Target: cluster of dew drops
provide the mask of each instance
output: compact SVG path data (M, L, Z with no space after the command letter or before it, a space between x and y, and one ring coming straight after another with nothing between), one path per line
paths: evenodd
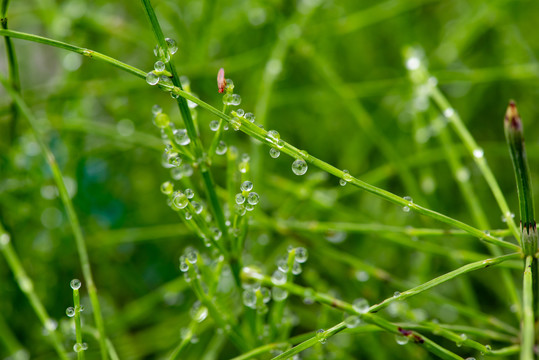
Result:
M170 38L166 38L165 41L168 49L163 49L157 45L154 50L154 55L157 56L159 60L155 62L154 66L154 70L148 72L146 78L146 82L151 85L155 85L159 84L162 85L171 86L172 82L166 70L166 65L170 60L171 56L177 52L178 48L177 44L175 40Z

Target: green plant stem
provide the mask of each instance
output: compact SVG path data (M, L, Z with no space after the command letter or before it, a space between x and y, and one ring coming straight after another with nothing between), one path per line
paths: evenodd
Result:
M194 123L185 97L178 97L176 100L189 137L193 143L196 158L200 161L200 169L211 209L224 239L228 239L228 229L222 208L216 193L213 179L207 159L204 153L203 148ZM169 50L165 40L163 33L153 8L149 0L141 0L142 4L150 22L159 46L165 52ZM172 81L175 87L183 91L182 85L180 81L173 61L169 61L166 66L172 75Z
M75 314L74 317L76 337L76 342L81 345L83 344L82 339L82 330L80 313L81 309L80 300L79 289L73 289L73 297ZM85 350L81 350L77 352L77 360L85 360Z
M520 250L519 246L499 239L493 236L462 222L437 212L408 201L392 193L364 182L321 160L311 155L304 151L301 151L292 145L283 141L283 147L279 147L271 142L266 131L240 117L241 123L240 130L245 133L262 142L281 151L294 158L301 158L322 170L339 178L343 179L347 178L349 183L377 196L402 207L406 206L420 214L428 216L434 219L448 224L461 229L487 242L515 250ZM178 88L173 88L171 91L196 103L203 108L209 111L215 115L229 122L231 118L213 107L188 93Z
M439 138L444 148L447 157L447 161L451 169L453 176L472 215L480 228L490 228L490 226L482 206L473 188L468 176L462 176L461 173L463 170L468 171L461 162L454 149L449 132L445 128L439 133ZM516 308L517 319L521 320L521 301L511 274L506 270L502 270L501 274L502 280L507 291L511 302ZM487 244L490 251L494 256L499 256L504 253L498 247L491 244ZM505 234L504 237L510 234Z
M1 29L0 34L2 36L7 36L14 38L31 41L48 45L74 52L90 58L101 60L139 77L145 79L146 73L143 71L110 57L95 51L73 45L63 42L31 34L15 31Z
M522 342L520 356L520 360L534 360L534 342L535 338L534 309L533 286L532 266L533 258L532 256L527 256L525 260L525 266L523 280L523 312L522 335Z
M4 39L6 50L7 64L8 62L9 82L15 91L20 92L21 87L17 57L13 43L9 36L5 36ZM10 127L10 137L12 143L15 139L16 127L18 116L18 107L12 102L11 107L12 119ZM3 0L0 9L0 25L3 30L7 30L8 28L7 7L8 9L9 0Z
M512 216L504 196L484 156L477 157L473 155L476 150L480 149L474 138L471 135L456 111L452 111L452 115L448 117L449 122L463 142L471 155L490 188L506 221L507 225L512 232L514 237L521 243L520 232ZM439 89L437 86L431 87L430 95L434 101L442 111L452 108L448 100Z
M33 133L45 159L50 168L62 201L67 213L69 222L73 232L78 252L84 278L87 285L89 295L93 310L94 318L97 328L100 333L100 347L102 359L107 360L107 352L105 340L105 329L100 305L97 294L97 289L94 282L92 274L87 250L82 230L72 202L69 196L59 167L53 154L39 133L36 119L26 104L20 96L8 83L0 74L0 82L15 102L23 115L29 122Z
M6 354L10 355L9 359L18 360L23 358L16 355L19 353L26 353L26 350L22 346L6 322L2 314L0 314L0 340L4 345L6 350Z
M359 188L400 206L407 206L411 209L421 214L461 229L482 240L504 247L510 248L514 250L519 248L518 246L501 240L491 235L484 234L481 230L474 228L469 225L434 211L409 202L394 194L366 183L356 178L352 177L351 183ZM343 179L345 174L340 170L310 155L301 153L298 149L285 142L285 146L279 150L295 158L302 157L307 161L317 167L333 175ZM16 37L26 40L38 42L76 52L82 54L83 50L92 51L85 49L79 48L72 45L41 37L34 35L4 30L0 30L0 35ZM225 121L230 122L230 117L206 103L184 91L178 87L171 90L184 98L192 101ZM146 78L146 73L140 70L101 54L98 58L142 78ZM251 127L242 120L242 124L246 125L239 129L258 140L270 146L277 147L268 140L266 140L265 131L256 126L258 130ZM514 222L510 215L506 215L513 224Z
M33 283L26 273L12 245L10 235L6 232L1 223L0 224L0 250L3 254L12 272L19 287L28 299L34 311L49 335L51 342L59 357L63 360L68 360L69 358L61 341L60 335L56 328L52 329L50 327L51 321L53 321L50 317L35 291Z

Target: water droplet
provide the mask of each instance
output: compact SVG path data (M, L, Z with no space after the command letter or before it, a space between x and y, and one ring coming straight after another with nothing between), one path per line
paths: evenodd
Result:
M249 167L249 162L245 161L243 161L239 163L238 168L241 174L242 173L246 173L248 171Z
M275 130L269 130L267 134L266 141L277 144L276 143L280 140L280 134Z
M75 316L75 308L73 307L68 307L66 310L66 314L68 317L72 317Z
M339 179L339 184L340 186L344 186L348 183L343 179Z
M213 131L217 131L219 128L219 120L212 120L209 124L210 129Z
M243 303L246 306L254 309L255 307L256 309L256 295L254 291L252 290L245 290L243 293L242 297Z
M161 113L156 114L152 121L155 126L162 129L166 128L170 123L170 119L168 115L160 112Z
M165 63L159 60L160 61L155 62L154 67L155 71L160 72L164 71L165 69Z
M152 71L148 73L147 72L146 78L146 82L150 85L156 85L159 81L160 80L159 76Z
M187 211L185 214L185 218L186 220L190 220L192 219L192 215L191 213Z
M316 337L321 344L325 344L327 340L324 329L318 329L316 333Z
M483 158L484 154L484 153L483 149L479 148L477 148L473 150L473 156L478 159L481 158Z
M244 118L250 122L253 123L255 120L255 115L253 113L249 112L245 114Z
M347 328L353 328L358 327L361 321L359 316L354 315L350 316L347 316L345 313L346 318L345 316L344 322Z
M46 321L44 326L46 331L47 331L51 332L56 330L58 326L58 322L55 320L51 318L48 318Z
M501 218L502 222L506 223L508 218L510 219L514 219L515 215L515 214L511 212L507 212L505 216L503 214Z
M254 210L254 205L253 205L249 203L247 203L246 205L245 203L245 208L247 211L251 211Z
M443 111L443 115L447 118L451 118L454 114L455 112L453 108L447 108Z
M236 115L240 117L243 117L245 113L243 109L239 108L241 109L237 109L236 111Z
M206 318L208 314L208 309L204 306L202 306L200 301L198 299L193 305L190 310L190 315L193 320L199 323L203 322Z
M287 259L286 257L282 257L278 259L276 264L279 270L285 273L289 272L288 271L288 264Z
M185 190L184 193L188 199L192 199L194 196L194 192L193 190L188 188L188 189Z
M409 70L416 70L420 67L421 63L420 59L414 55L406 60L406 68Z
M336 244L344 242L346 239L347 233L343 231L331 230L327 232L325 237L327 241Z
M408 205L403 207L403 211L405 212L409 212L410 210L410 206L412 206L413 202L412 198L408 196L406 196L402 198L407 201L409 203Z
M180 264L179 267L182 272L187 272L189 268L189 266L186 261L187 259L186 255L181 255L179 259Z
M269 153L272 158L278 158L280 155L280 151L274 148L270 148Z
M222 100L223 104L228 105L232 105L233 99L233 98L232 94L229 93L225 93L227 94L223 95Z
M186 129L178 129L174 131L174 133L175 141L180 145L184 146L189 144L191 141L189 137Z
M81 343L75 343L73 347L73 350L77 353L82 352L80 351L84 351L83 346Z
M167 181L167 182L162 183L161 188L161 192L166 195L168 195L172 194L174 189L173 190L173 185L171 182Z
M364 313L367 313L369 309L369 304L367 300L363 298L357 298L359 299L355 299L352 305L352 306L356 312L363 314Z
M241 190L244 191L251 191L253 188L253 183L250 181L244 181L241 186Z
M292 269L292 271L291 271L293 275L297 275L301 274L302 270L302 268L301 264L295 261L293 264Z
M77 290L80 289L81 285L81 281L78 279L74 279L70 281L70 286L73 290Z
M172 55L176 53L178 49L178 48L177 44L175 40L171 38L166 38L165 40L168 48L168 52Z
M400 345L404 345L408 343L409 340L408 337L401 335L396 335L395 337L396 343Z
M353 177L350 175L348 170L343 170L343 180L346 180L344 181L349 182L353 180Z
M173 199L173 205L178 209L182 209L186 207L188 205L189 201L185 195L181 192L176 192L176 193Z
M269 289L265 287L261 287L258 291L260 291L261 296L262 294L262 299L264 303L268 303L271 299L271 293Z
M237 193L239 194L236 194L235 199L236 204L240 205L244 203L246 199L245 198L241 193Z
M226 152L228 148L226 144L223 140L220 140L217 146L215 151L217 155L224 155Z
M364 271L357 271L355 274L356 279L361 282L365 282L368 281L370 277L368 273Z
M282 149L284 147L285 143L283 140L278 140L276 145L277 145L278 148Z
M196 214L200 214L203 210L203 205L201 203L194 201L193 200L192 205L194 209Z
M299 175L303 175L307 172L308 168L308 166L304 159L298 159L294 161L292 165L292 170L294 174Z
M212 231L214 240L218 241L222 236L222 232L217 228L212 228Z
M0 236L0 249L4 247L9 244L10 240L10 235L9 235L5 233L1 235Z
M395 297L395 298L400 296L401 294L399 291L395 291L393 297Z
M159 76L159 84L165 86L165 87L169 87L173 86L172 80L167 76L163 75Z
M152 106L152 114L154 115L158 115L156 114L162 113L162 107L156 104Z
M314 299L315 295L314 290L310 288L306 288L303 295L304 298L303 301L306 305L310 305L314 303Z
M232 95L230 103L232 105L237 106L241 104L241 96L238 94L232 94Z
M230 120L230 124L236 132L237 131L240 129L241 125L241 119L239 117L235 116Z
M295 261L297 261L299 263L304 263L307 261L308 257L308 252L306 248L302 247L299 247L295 249Z
M237 203L234 207L235 213L239 215L240 216L244 216L246 212L245 206L238 204Z
M272 296L274 301L282 301L286 299L288 295L288 292L285 290L281 288L277 287L273 287L272 290Z
M282 285L286 283L287 279L286 274L282 271L278 269L279 270L274 271L271 278L272 283L276 285Z
M258 204L259 200L259 196L256 192L252 192L248 194L247 201L249 204L254 206L254 205Z

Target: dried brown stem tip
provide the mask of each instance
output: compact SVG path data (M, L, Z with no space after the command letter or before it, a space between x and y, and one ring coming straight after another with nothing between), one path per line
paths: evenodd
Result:
M520 131L522 130L522 123L519 115L517 110L515 102L511 100L507 109L505 116L505 121L513 130Z
M223 93L225 90L227 82L226 84L226 82L224 68L220 68L218 72L217 78L218 90L219 93Z

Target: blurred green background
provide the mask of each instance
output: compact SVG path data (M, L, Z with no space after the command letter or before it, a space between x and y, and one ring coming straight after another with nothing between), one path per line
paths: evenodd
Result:
M276 129L286 141L366 181L468 223L474 224L450 171L438 138L440 111L420 94L407 77L402 50L411 45L423 53L423 61L482 148L513 211L518 209L514 177L503 134L503 116L509 99L515 99L524 122L532 177L537 180L538 154L539 38L536 34L539 5L532 1L322 1L311 11L304 11L311 1L152 1L166 36L176 39L179 49L172 60L198 97L220 109L222 105L215 81L218 68L223 67L243 99L240 107L255 114L267 129ZM85 234L109 335L122 359L160 359L180 341L181 329L189 323L189 310L196 299L180 277L177 258L188 244L205 251L199 240L185 229L160 192L159 186L171 176L161 165L159 131L152 123L151 106L159 103L177 124L181 122L177 108L168 95L117 68L58 49L14 39L20 70L23 96L39 120L40 130L61 166ZM362 269L327 255L326 246L342 250L401 279L417 284L459 266L442 255L428 255L373 234L311 234L300 231L282 232L275 225L277 220L336 221L424 227L444 227L428 219L403 210L323 174L312 166L304 177L293 176L287 155L273 159L240 132L227 131L225 141L253 158L255 190L262 196L246 246L245 264L258 263L270 274L276 257L285 253L289 244L304 244L312 254L298 281L350 301L361 296L375 304L400 289L372 277L366 279ZM72 233L51 175L24 118L19 117L13 127L9 95L0 88L0 215L39 295L52 317L68 328L65 308L72 305L70 279L82 277ZM141 5L135 1L11 1L8 13L10 29L41 35L98 51L149 72L153 68L155 40ZM56 358L32 310L3 259L0 263L0 314L9 329L34 359ZM392 336L376 333L368 335L341 334L311 355L326 359L428 359L430 355L412 345L397 347ZM480 309L516 324L496 268L469 275ZM340 313L291 298L290 306L298 321L294 334L326 328L343 319ZM389 317L395 321L425 317L451 323L467 324L450 306L443 308L420 296ZM455 136L455 150L469 170L473 185L493 228L505 228L491 192ZM211 325L201 327L200 341L187 349L185 359L200 359L215 335ZM443 237L432 240L448 247L487 252L480 242L464 238ZM361 125L367 122L392 146L399 159L397 164L380 151L379 140ZM464 301L458 280L435 290L457 301ZM203 143L210 144L209 113L197 111ZM221 156L213 168L217 184L224 186L225 162ZM220 346L218 359L230 358L238 353L230 344ZM89 338L88 358L98 358L98 344ZM7 75L5 47L1 45L0 72ZM401 168L409 169L413 186L403 184ZM93 324L88 298L84 320ZM256 225L257 218L270 219L269 226ZM0 348L0 359L10 355L5 346ZM64 339L69 350L74 339Z

